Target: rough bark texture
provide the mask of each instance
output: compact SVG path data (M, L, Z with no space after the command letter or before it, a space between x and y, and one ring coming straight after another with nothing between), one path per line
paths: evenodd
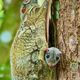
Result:
M58 41L58 45L63 54L62 57L60 64L57 68L58 72L57 70L58 74L57 73L58 77L58 80L79 80L80 78L80 0L60 0L60 17L57 23Z

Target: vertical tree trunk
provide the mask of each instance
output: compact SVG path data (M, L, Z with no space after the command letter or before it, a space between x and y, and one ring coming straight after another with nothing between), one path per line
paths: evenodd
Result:
M61 61L59 66L57 67L58 71L57 70L58 74L57 74L58 76L58 80L79 80L80 78L80 59L79 61L80 55L80 5L79 7L80 3L80 0L60 0L60 17L57 23L58 41L58 46L62 52L63 53Z

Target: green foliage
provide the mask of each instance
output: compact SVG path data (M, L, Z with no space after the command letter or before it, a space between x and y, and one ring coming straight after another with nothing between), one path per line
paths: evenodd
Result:
M3 6L3 2L4 1L0 0L0 28L1 26L3 21L4 13Z
M1 10L0 13L0 19L3 19L4 15L4 10Z
M10 66L6 65L0 65L0 80L10 80Z
M55 6L54 4L56 11L59 11L60 7L60 4L58 0L56 1L55 2Z
M10 71L10 50L11 44L14 38L14 36L20 24L20 19L19 15L20 5L22 0L12 0L12 2L8 4L6 2L7 0L0 0L0 80L11 80ZM1 41L1 36L5 31L6 33L6 31L11 33L12 40L9 41L11 42L5 43ZM4 1L4 4L6 5L3 5L3 1ZM4 37L6 36L2 36ZM3 38L5 39L7 38Z
M3 6L3 0L0 0L0 12L2 10Z
M55 20L59 19L59 14L60 4L58 0L56 0L55 3L52 4L52 12L53 10L52 15L52 19Z

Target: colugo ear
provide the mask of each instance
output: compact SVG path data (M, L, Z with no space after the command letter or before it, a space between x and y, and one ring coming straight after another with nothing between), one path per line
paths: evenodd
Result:
M60 56L62 53L60 50L59 52Z
M56 53L57 54L62 54L62 53L58 48L54 48L54 50Z
M63 55L61 54L63 53L59 50L57 54L59 56Z

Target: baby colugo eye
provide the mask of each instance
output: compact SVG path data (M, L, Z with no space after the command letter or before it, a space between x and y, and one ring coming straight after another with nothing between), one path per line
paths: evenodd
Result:
M57 55L56 60L59 60L59 57Z
M47 56L46 54L46 58L50 58L50 57L49 53Z

